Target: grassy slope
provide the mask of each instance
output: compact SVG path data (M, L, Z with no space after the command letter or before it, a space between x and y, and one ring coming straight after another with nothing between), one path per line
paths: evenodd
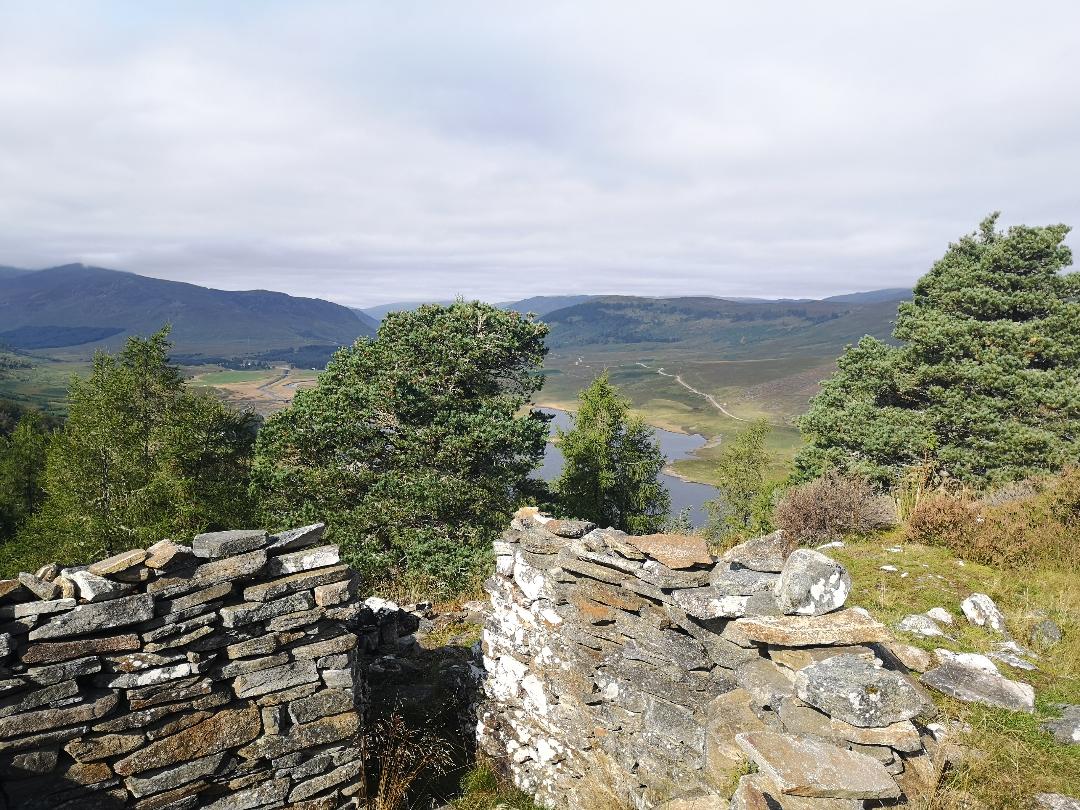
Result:
M1008 617L1008 625L1019 643L1026 645L1029 631L1037 620L1035 611L1044 611L1063 628L1064 640L1039 658L1039 672L1022 672L999 663L1003 676L1033 684L1037 697L1037 711L1034 716L962 703L934 694L941 716L971 726L960 742L973 751L962 764L946 773L933 807L961 807L966 792L991 808L1027 808L1034 793L1053 792L1080 797L1080 746L1060 745L1038 723L1055 715L1054 703L1080 703L1080 581L1075 572L1038 567L1023 571L1006 570L960 561L946 549L915 544L903 544L894 533L871 540L850 543L846 548L828 551L851 571L855 587L848 603L862 605L892 627L905 615L943 606L957 617L950 634L955 640L897 636L925 649L943 648L958 651L987 653L996 637L965 622L958 603L974 591L989 594ZM882 572L880 565L896 565L898 572ZM886 548L900 546L900 553L887 552Z

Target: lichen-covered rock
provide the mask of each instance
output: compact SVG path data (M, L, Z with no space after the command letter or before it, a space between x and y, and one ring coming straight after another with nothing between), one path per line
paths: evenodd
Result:
M1029 713L1034 712L1034 690L1030 685L1010 680L1000 675L953 661L946 660L937 667L924 673L921 679L923 684L958 700Z
M983 627L998 634L1007 635L1006 621L1004 615L988 595L974 592L961 603L962 610L969 622L976 626Z
M1037 647L1044 650L1048 649L1059 643L1062 638L1062 632L1060 626L1052 620L1047 618L1040 621L1032 628L1029 638L1030 642Z
M801 548L791 553L785 562L776 587L776 597L782 613L816 616L842 608L851 590L851 578L843 566L817 551Z
M1080 745L1080 705L1067 705L1062 708L1062 717L1044 723L1043 727L1051 733L1057 741L1063 744Z
M909 614L900 621L897 626L898 630L925 637L946 637L946 635L937 623L932 618L925 614Z
M799 671L795 676L795 692L802 701L823 711L831 717L861 728L878 728L909 720L919 714L925 707L925 703L912 683L904 675L882 668L877 662L855 655L840 655L811 665Z

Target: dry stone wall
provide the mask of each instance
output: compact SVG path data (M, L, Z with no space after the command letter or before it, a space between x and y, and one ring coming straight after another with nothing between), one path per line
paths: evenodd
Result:
M701 538L673 535L630 536L580 521L554 520L524 509L496 545L497 573L486 583L492 602L483 641L486 701L479 710L477 734L479 747L505 765L518 785L551 807L662 807L679 810L725 807L733 791L732 808L783 808L803 810L853 810L869 802L898 803L916 794L934 778L927 731L915 722L930 701L906 672L887 628L860 608L845 608L852 581L841 565L817 551L790 549L780 533L749 541L716 561ZM751 761L756 772L738 779Z
M335 810L351 805L361 767L356 740L364 703L364 679L358 676L357 655L397 650L409 628L400 626L396 609L356 602L354 574L339 562L338 547L322 544L323 527L319 524L275 535L260 531L234 531L200 535L190 547L165 540L147 549L126 552L88 566L61 570L54 566L0 584L0 806L6 810L38 808L261 809Z

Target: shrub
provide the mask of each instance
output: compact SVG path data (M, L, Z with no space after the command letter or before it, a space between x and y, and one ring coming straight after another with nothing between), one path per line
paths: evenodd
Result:
M1073 468L1056 477L1029 482L987 495L979 501L963 495L934 494L922 500L905 526L905 535L912 540L946 547L959 556L977 562L1001 567L1034 564L1073 567L1080 565L1080 544L1076 541L1080 530L1080 469Z
M801 543L828 541L849 533L864 533L896 524L895 509L889 499L878 494L867 480L830 471L818 478L789 489L777 505L774 515L774 524L789 534L791 538Z
M918 501L907 520L905 527L905 538L911 541L932 545L942 545L954 550L966 549L974 532L978 529L979 510L974 502L962 495L954 495L936 491L925 496Z

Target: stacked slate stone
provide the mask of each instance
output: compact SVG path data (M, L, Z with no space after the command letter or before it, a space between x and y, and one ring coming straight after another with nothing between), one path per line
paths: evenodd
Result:
M321 523L274 535L261 531L233 531L199 535L190 547L164 540L145 550L128 551L85 567L60 569L54 566L0 584L0 808L209 808L234 810L287 807L327 810L350 806L361 764L354 739L360 724L355 663L358 636L348 626L367 621L359 636L369 646L381 643L375 613L354 603L355 580L334 546L321 544Z
M486 583L492 605L483 640L487 700L479 710L477 734L481 749L505 762L516 783L550 807L714 808L725 805L736 775L752 760L758 772L740 779L732 807L847 810L868 801L897 803L921 790L933 777L923 730L912 721L930 704L900 663L887 628L858 608L843 608L852 585L847 571L820 552L790 549L780 532L751 541L714 560L701 537L662 534L636 537L580 521L554 520L531 510L521 510L496 546L497 574Z

